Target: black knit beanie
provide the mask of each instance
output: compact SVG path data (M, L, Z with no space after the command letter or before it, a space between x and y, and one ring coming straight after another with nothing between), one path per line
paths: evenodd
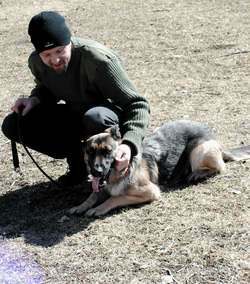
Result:
M64 46L70 43L71 34L69 29L66 24L64 17L56 12L52 11L44 11L32 17L32 18L29 24L28 31L28 35L29 33L32 42L37 52L39 53L45 50L60 46Z

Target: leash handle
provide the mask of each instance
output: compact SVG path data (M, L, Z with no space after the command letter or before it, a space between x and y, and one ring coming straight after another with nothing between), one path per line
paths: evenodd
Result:
M11 147L12 153L13 163L14 169L15 171L19 171L20 170L19 159L17 149L16 142L12 140L11 141Z

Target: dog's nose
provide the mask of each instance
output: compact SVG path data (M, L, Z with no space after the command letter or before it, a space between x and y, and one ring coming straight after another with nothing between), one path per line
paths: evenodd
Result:
M94 170L93 175L97 177L98 177L102 176L104 171L103 169L104 168L99 165L97 163L94 167Z

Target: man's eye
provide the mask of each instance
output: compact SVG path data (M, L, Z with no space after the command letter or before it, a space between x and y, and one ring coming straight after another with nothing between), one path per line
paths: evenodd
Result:
M43 57L45 58L49 58L50 56L50 54L44 54Z
M58 49L57 52L56 50L57 54L63 53L65 49L64 48L60 48L62 49Z

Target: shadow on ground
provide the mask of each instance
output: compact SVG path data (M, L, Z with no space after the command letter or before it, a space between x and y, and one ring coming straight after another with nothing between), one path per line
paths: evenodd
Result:
M68 209L77 205L87 198L90 193L89 187L85 184L85 191L83 187L71 189L56 188L48 182L46 183L41 183L31 186L25 186L1 196L0 197L0 235L4 238L17 238L22 236L27 243L39 246L47 247L55 245L63 240L65 236L69 236L86 229L95 218L90 218L83 216L72 216L67 213ZM187 184L169 187L162 185L161 190L166 192L176 190L181 190L188 186ZM111 215L118 212L119 214L119 209L111 211ZM130 207L134 209L142 206L141 204ZM61 222L59 221L66 216L66 219Z
M65 236L74 234L87 228L88 226L94 219L90 218L75 216L69 216L69 218L63 222L59 222L60 219L67 214L67 210L83 201L89 194L81 188L73 189L60 189L51 187L51 183L41 183L33 186L25 186L1 196L0 197L0 235L5 238L16 238L22 236L25 240L27 242L34 245L46 247L52 246L62 241Z

